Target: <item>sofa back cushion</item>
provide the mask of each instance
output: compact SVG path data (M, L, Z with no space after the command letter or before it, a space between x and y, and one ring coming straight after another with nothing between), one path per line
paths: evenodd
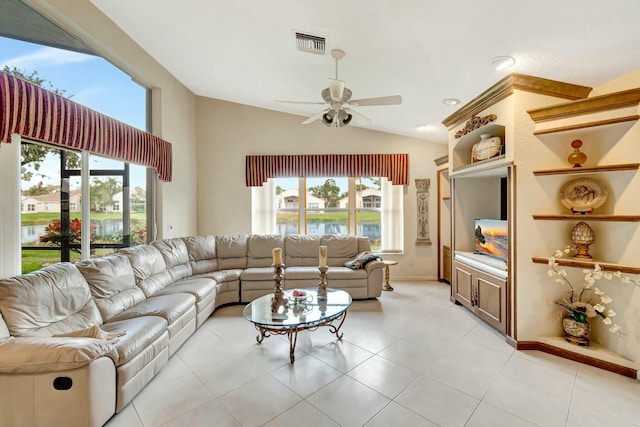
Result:
M365 252L370 252L371 250L371 243L368 237L359 237L357 238L358 244L358 253Z
M215 239L213 235L206 235L204 236L194 236L184 237L183 240L187 248L189 260L194 275L212 272L218 270L218 264L216 250Z
M6 324L1 314L0 315L0 343L1 343L10 337L10 333Z
M287 267L302 266L319 266L319 248L321 239L321 235L306 235L295 234L285 236L285 264Z
M319 245L327 247L327 266L344 266L344 263L353 259L358 255L358 237L351 235L322 235Z
M64 262L47 266L40 270L27 274L0 280L0 311L12 336L37 336L48 337L54 334L65 333L103 323L100 313L91 295L89 285L74 264Z
M107 321L116 315L132 307L145 299L143 291L136 285L133 270L128 257L121 252L87 260L75 264L89 285L92 296L104 321Z
M170 274L166 267L166 264L162 255L158 249L150 245L139 245L121 249L121 253L124 253L128 257L132 267L136 281L136 285L143 291L146 297L152 296L173 282Z
M155 247L161 252L170 275L174 282L193 275L193 271L189 261L189 257L187 247L184 241L180 238L173 238L169 239L156 240L150 244Z
M278 248L284 249L284 235L250 235L248 241L248 252L247 267L270 267L273 263L273 249Z
M218 270L239 269L247 268L247 251L248 235L238 235L236 236L216 236L216 248L218 263Z

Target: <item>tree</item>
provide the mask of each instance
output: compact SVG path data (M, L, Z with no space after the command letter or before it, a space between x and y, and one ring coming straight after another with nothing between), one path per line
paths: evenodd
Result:
M57 154L57 149L37 144L23 143L21 146L21 178L25 181L29 181L33 178L34 174L40 170L41 164L50 153ZM54 93L67 98L72 98L72 95L67 95L65 90L56 89L51 82L40 77L37 71L28 72L14 67L3 66L2 72L22 79L44 88ZM66 156L67 164L67 168L74 169L80 167L80 158L76 153L68 152Z
M120 182L113 178L108 178L103 181L96 177L94 178L90 188L90 201L92 210L100 212L105 211L107 206L111 206L113 203L114 195L123 190Z
M275 190L275 194L278 195L284 191L284 189L282 187L278 186L276 186Z
M309 192L316 197L325 199L326 203L326 207L337 207L340 199L340 189L333 178L328 178L323 185L309 188Z

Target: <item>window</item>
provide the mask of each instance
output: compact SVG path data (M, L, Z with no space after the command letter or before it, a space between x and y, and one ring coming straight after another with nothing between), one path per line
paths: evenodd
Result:
M388 252L402 252L403 240L402 186L393 186L386 178L374 177L311 177L307 178L271 178L261 187L252 187L252 232L258 234L349 234L369 237L373 249Z
M21 197L39 200L39 204L28 203L21 216L22 273L40 269L44 264L64 261L76 261L86 256L96 257L110 253L119 248L146 242L147 211L144 202L146 198L146 168L107 158L23 141L23 170L21 184ZM82 169L88 172L88 195L89 205L85 211L82 205ZM34 145L42 151L37 161L27 162L24 154L32 150ZM89 238L84 238L83 225L85 218L88 225L86 232Z

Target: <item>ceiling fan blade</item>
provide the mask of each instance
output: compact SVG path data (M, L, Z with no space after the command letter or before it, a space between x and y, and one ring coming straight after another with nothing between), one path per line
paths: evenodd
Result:
M317 102L297 101L279 100L275 100L274 102L279 103L297 104L306 105L325 105L325 103L323 102Z
M332 101L333 100L340 100L342 99L345 87L344 81L343 81L336 79L329 78L329 88Z
M330 110L331 109L326 109L310 117L301 123L303 125L309 124L316 120L320 119L326 112Z
M348 112L348 113L352 115L352 120L356 123L361 125L365 125L369 124L372 120L358 112L352 109L345 109L347 108L343 109Z
M388 105L397 105L402 103L402 99L400 95L393 96L389 96L374 98L368 98L364 99L352 100L348 103L351 106L365 106Z

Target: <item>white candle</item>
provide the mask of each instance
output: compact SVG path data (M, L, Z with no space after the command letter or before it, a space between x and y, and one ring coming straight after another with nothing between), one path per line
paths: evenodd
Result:
M319 251L319 266L322 267L327 267L327 247L325 246L320 246Z
M273 264L276 265L281 265L282 263L282 252L281 248L274 248L272 252L273 254Z

